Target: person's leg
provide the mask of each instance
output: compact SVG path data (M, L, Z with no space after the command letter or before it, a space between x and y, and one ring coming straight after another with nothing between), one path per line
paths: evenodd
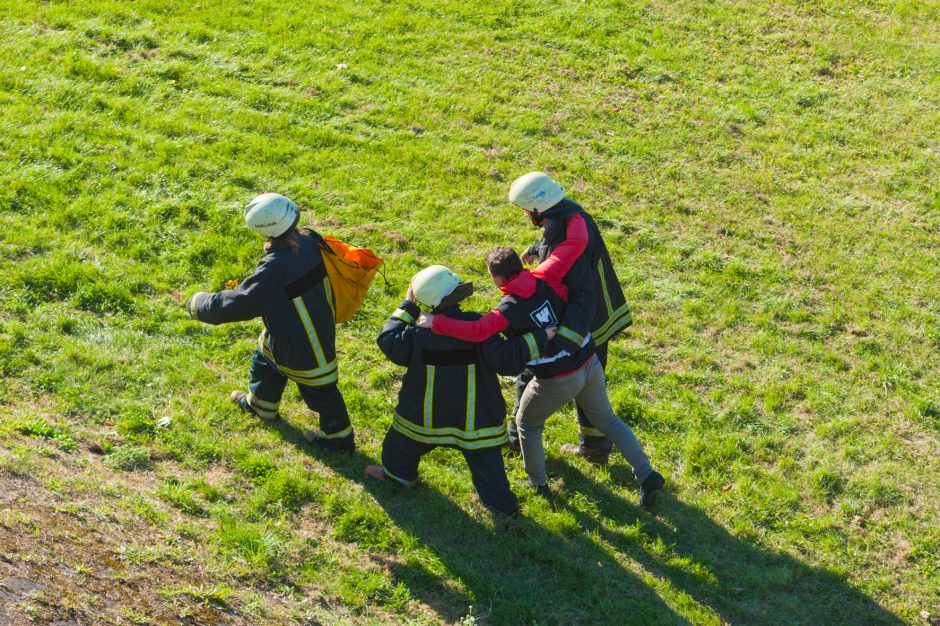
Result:
M389 428L382 445L382 466L367 466L365 471L367 475L378 480L391 479L396 482L408 486L414 485L418 478L418 469L421 457L435 447L411 439L393 428Z
M579 371L568 377L544 379L534 378L525 389L516 418L519 432L525 470L532 484L536 486L543 485L547 483L542 435L545 422L551 414L577 395L584 380Z
M287 379L277 368L264 357L260 350L256 349L252 357L249 373L248 393L234 390L229 398L243 410L256 415L264 419L277 419L279 407Z
M615 415L609 401L604 370L597 358L593 358L583 370L585 374L585 383L575 401L582 407L587 417L596 428L610 439L631 465L637 482L641 484L653 471L649 460L631 428Z
M509 439L508 444L509 449L517 453L521 452L518 432L515 419L520 405L523 394L528 384L534 377L531 371L527 369L517 376L515 380L515 387L516 393L508 429L508 435Z
M461 450L471 472L473 484L482 503L493 512L512 516L518 514L518 503L516 497L511 490L505 470L503 457L499 447L490 447L477 450Z
M308 408L319 413L320 431L308 430L304 432L304 437L309 441L317 443L336 450L351 451L355 448L354 435L352 427L345 402L336 384L320 387L315 387L298 384L300 394Z
M591 423L580 404L575 402L579 426L579 442L576 448L572 445L564 446L565 451L574 452L595 463L606 464L613 446L612 442ZM608 344L606 342L596 347L596 353L603 369L606 369L608 353Z

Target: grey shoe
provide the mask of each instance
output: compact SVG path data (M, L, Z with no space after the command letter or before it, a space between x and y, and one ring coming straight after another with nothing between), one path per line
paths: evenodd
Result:
M664 477L654 470L641 484L639 504L642 508L647 509L651 508L655 502L657 493L661 490L664 485L665 481Z

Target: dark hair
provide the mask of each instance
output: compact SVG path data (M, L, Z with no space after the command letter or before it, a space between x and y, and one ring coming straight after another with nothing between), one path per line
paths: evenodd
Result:
M269 249L275 246L286 246L293 252L297 252L300 246L300 242L298 238L298 233L303 231L297 230L297 224L299 221L299 214L293 225L285 232L277 237L269 237L264 245L265 249ZM305 232L307 229L303 229Z
M504 247L498 247L490 252L486 258L487 269L492 276L497 276L505 280L509 280L517 274L522 271L523 267L521 260L516 252L512 248Z

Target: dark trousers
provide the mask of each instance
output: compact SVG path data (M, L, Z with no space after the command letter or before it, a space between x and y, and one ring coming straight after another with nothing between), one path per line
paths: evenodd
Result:
M509 515L518 514L518 502L510 487L506 474L500 446L472 450L458 448L463 455L470 470L473 484L482 503L493 512ZM382 462L385 472L394 479L406 484L411 484L418 479L418 467L422 456L440 446L416 441L404 435L393 427L388 430L382 446Z
M343 397L335 383L320 387L313 387L297 383L298 390L306 406L319 415L321 437L333 440L337 445L353 444L354 436L347 408ZM250 402L261 402L263 408L276 410L280 403L284 390L289 379L272 363L268 361L260 351L256 349L252 358L249 375L249 390L251 394Z
M584 433L598 433L579 405L575 403L580 430L579 435L579 447L586 456L608 455L613 447L612 442L602 434L588 434ZM515 416L518 412L521 398L527 386L533 375L529 370L526 370L516 378L516 395L512 415ZM606 368L608 352L608 344L606 343L596 347L596 353L603 368ZM520 443L514 418L509 425L509 439L514 444Z

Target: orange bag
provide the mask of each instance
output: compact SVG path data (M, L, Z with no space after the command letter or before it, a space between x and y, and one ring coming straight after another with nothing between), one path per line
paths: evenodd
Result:
M351 319L362 304L370 286L383 260L373 253L370 249L353 247L332 236L323 236L322 238L327 247L322 254L326 273L331 285L334 298L335 320L338 325Z

